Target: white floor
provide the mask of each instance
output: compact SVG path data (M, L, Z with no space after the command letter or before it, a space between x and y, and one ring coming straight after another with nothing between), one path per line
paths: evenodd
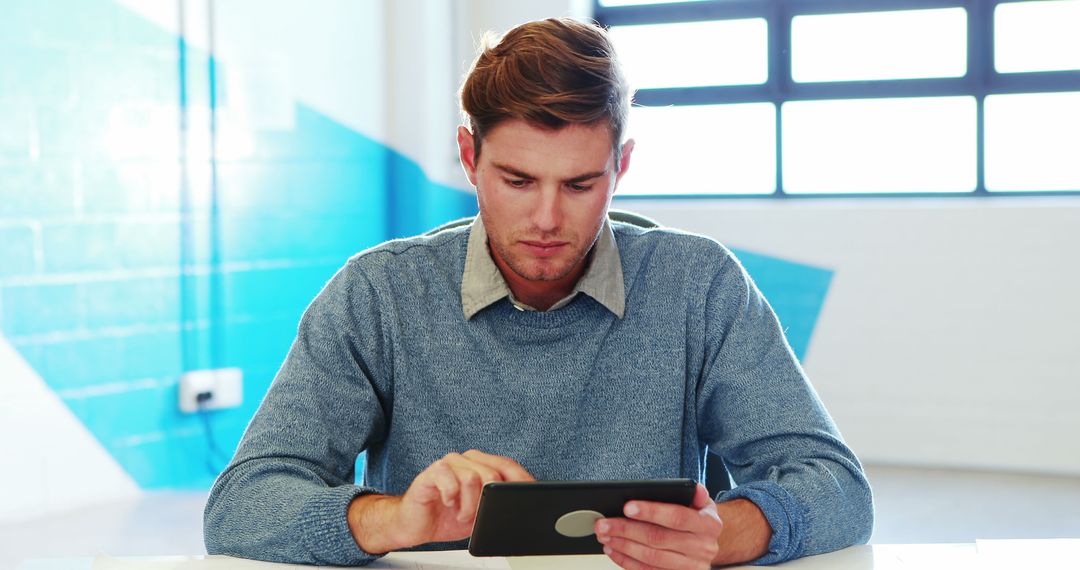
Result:
M877 522L872 543L970 542L977 538L1039 538L1080 537L1080 477L1059 477L871 466L867 470L876 494ZM115 556L203 554L201 519L205 493L152 493L139 500L72 512L60 517L0 526L0 569L14 568L23 559L107 554Z

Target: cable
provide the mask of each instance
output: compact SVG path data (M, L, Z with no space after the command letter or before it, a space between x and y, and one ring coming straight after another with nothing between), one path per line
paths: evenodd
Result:
M196 395L196 401L198 405L198 415L202 421L209 449L209 453L206 459L206 466L212 476L216 477L224 468L229 462L229 457L219 447L215 438L209 416L209 411L206 407L213 397L212 392L201 392ZM215 459L223 464L219 467L215 462Z

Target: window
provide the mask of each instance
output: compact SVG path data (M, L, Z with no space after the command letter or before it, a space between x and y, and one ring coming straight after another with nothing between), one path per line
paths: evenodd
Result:
M1080 194L1080 32L1080 0L696 0L673 2L638 0L596 0L596 19L608 27L628 76L637 91L628 133L635 138L634 175L625 179L620 193L642 196L704 195L729 196L938 196Z
M745 103L739 104L632 108L630 121L637 141L634 151L633 176L625 177L618 192L623 195L674 194L719 194L735 189L744 194L765 195L775 192L776 151L774 106L769 103ZM644 154L649 160L636 160ZM677 138L679 144L669 144Z
M998 5L995 11L994 31L995 43L995 68L1000 73L1068 70L1080 70L1080 1L1054 1L1009 2Z

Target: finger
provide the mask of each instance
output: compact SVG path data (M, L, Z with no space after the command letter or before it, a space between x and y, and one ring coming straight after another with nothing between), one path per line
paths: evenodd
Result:
M454 481L457 488L456 517L458 521L464 522L467 517L468 505L472 504L475 499L476 492L474 488L480 476L473 470L469 468L469 462L455 452L444 457L440 462L446 467Z
M605 546L605 554L616 553L622 554L626 558L634 561L644 568L654 568L678 570L697 568L709 568L709 564L704 561L693 560L683 554L667 550L655 548L623 538L613 537ZM615 561L625 568L631 568L636 566L625 564L626 560L622 561Z
M652 570L652 568L628 556L624 553L615 550L609 547L605 546L603 551L617 566L626 570Z
M431 466L430 474L439 490L442 503L446 508L451 508L458 502L460 494L460 485L457 478L452 469L449 465L443 462L439 462Z
M455 469L466 469L474 471L479 474L485 484L489 482L501 481L506 480L502 472L497 468L489 463L487 459L479 458L468 451L464 454L448 457L448 460Z
M463 455L464 457L485 465L499 472L503 481L534 481L535 479L525 468L512 458L484 453L478 450L468 450Z
M490 478L481 475L479 471L471 470L463 471L462 486L467 491L462 494L462 501L458 517L460 521L464 522L474 518L478 509L479 502L485 480Z
M414 501L420 504L439 503L443 502L441 491L435 483L433 478L422 478L418 476L407 492Z
M674 504L646 501L629 501L624 507L624 513L628 518L650 523L671 529L700 534L719 535L722 526L717 516L710 516L706 509L699 510Z
M620 518L598 520L595 528L598 540L602 543L609 544L616 538L624 539L651 547L681 553L694 559L711 560L715 557L718 549L718 536L698 535L686 532L673 530L652 524Z
M460 486L460 500L457 517L459 521L465 522L473 518L476 512L483 485L489 482L502 480L498 472L485 465L455 454L447 457L447 462L453 469Z

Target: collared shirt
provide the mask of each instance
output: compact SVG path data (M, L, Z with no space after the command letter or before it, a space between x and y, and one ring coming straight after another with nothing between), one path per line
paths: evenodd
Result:
M479 214L472 223L467 249L461 289L461 298L464 315L467 320L484 308L505 297L509 297L514 306L520 310L538 310L516 300L506 281L491 256L488 244L488 237ZM549 311L558 309L566 305L579 293L585 293L604 306L619 318L623 317L625 305L624 280L621 261L609 219L605 219L598 238L593 247L591 261L571 293L553 305Z

